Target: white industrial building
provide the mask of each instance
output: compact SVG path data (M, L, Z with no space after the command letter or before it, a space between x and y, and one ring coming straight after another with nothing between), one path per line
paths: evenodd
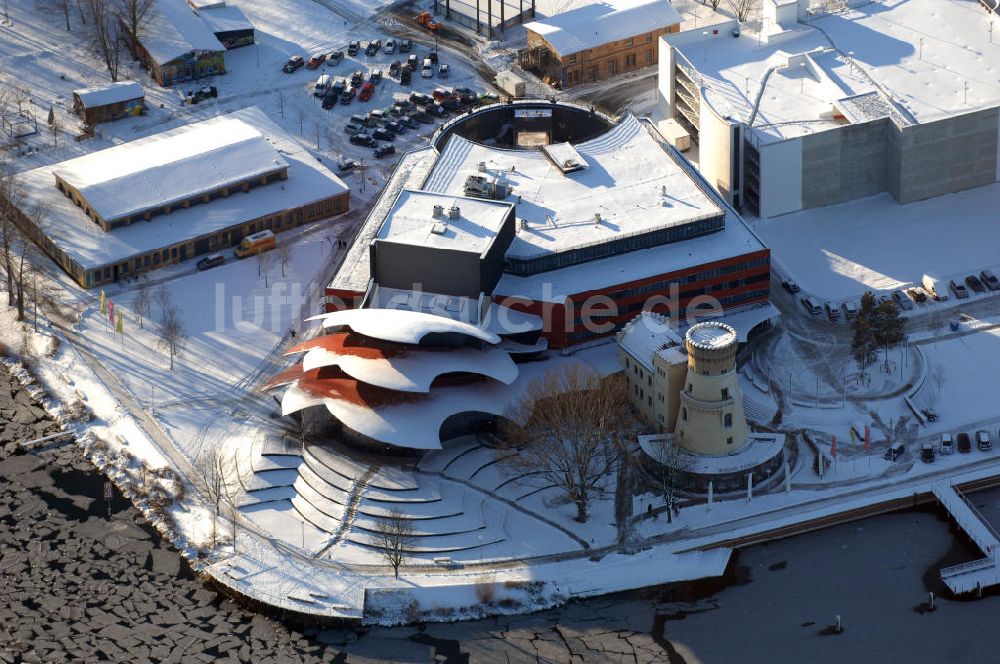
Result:
M768 217L888 192L901 204L1000 181L1000 46L992 35L999 20L996 10L973 0L914 0L867 3L797 0L764 0L763 21L740 25L736 20L660 39L659 120L679 123L698 144L692 155L706 179L739 208Z

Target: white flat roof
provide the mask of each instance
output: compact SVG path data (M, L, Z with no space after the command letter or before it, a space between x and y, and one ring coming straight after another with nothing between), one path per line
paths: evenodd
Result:
M737 256L763 250L767 248L737 215L728 213L723 230L686 240L622 254L528 276L520 276L504 273L495 289L497 296L523 296L533 300L560 303L572 295L607 289L613 286L731 258Z
M410 190L403 190L376 235L377 240L474 253L481 256L489 249L513 207L512 203L471 198ZM452 219L449 212L453 206L459 209L459 218ZM434 216L434 206L441 206L444 212L438 216Z
M195 197L201 194L285 168L289 165L256 127L238 117L222 116L216 119L185 126L102 150L58 164L53 172L79 191L90 206L106 220L119 219Z
M721 115L748 121L763 80L767 81L752 129L763 140L782 140L889 113L904 123L923 123L1000 105L1000 48L988 41L991 17L975 0L892 0L853 7L844 12L822 15L778 34L760 38L751 25L744 25L741 37L734 38L727 27L705 36L696 30L663 37L676 47L699 73L710 104Z
M495 176L514 189L505 200L515 202L519 228L507 254L508 258L529 259L718 216L724 212L664 150L637 119L629 115L616 126L598 138L576 145L576 151L588 162L588 168L564 175L540 150L510 150L480 145L458 136L452 137L431 172L423 188L428 191L462 196L468 175ZM485 161L487 173L481 173L478 164ZM520 228L520 220L527 220L527 228ZM594 223L598 213L601 222Z
M133 81L119 81L106 85L74 90L74 94L79 97L84 106L90 108L137 99L144 97L144 92L140 83Z
M43 203L49 207L41 222L43 232L60 249L85 269L117 263L133 256L212 233L243 222L327 198L348 191L347 185L321 164L298 143L254 106L198 123L194 126L212 127L235 119L261 134L288 164L288 179L252 189L248 192L181 209L124 227L105 232L55 186L54 172L60 168L59 164L39 168L19 174L19 182L24 192L24 207L29 210L32 204ZM164 133L189 131L187 126Z
M198 13L208 27L215 33L221 33L234 31L251 30L255 27L237 6L222 6L215 5L199 8Z
M559 13L549 17L525 24L525 28L543 36L556 50L560 55L575 53L598 46L680 23L683 18L668 0L605 0Z
M669 319L664 316L643 311L626 325L618 342L619 346L648 369L652 369L653 355L659 353L668 361L677 362L687 361L682 337L675 328L671 326Z
M221 51L225 50L212 31L188 4L185 0L156 0L147 12L146 27L142 32L140 40L143 46L156 61L162 64L182 56L192 51Z

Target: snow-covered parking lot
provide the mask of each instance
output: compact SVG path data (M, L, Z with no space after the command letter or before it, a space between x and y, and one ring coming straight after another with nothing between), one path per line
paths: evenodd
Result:
M934 273L945 279L955 277L960 280L985 268L996 268L1000 263L995 245L996 202L1000 196L1000 184L994 184L901 206L887 193L838 205L813 209L751 223L771 247L774 260L780 270L795 279L806 293L836 301L859 297L865 290L886 291L919 283L924 273Z

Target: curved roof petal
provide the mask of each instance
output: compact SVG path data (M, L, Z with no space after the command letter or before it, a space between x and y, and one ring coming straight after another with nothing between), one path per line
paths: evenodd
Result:
M432 333L452 333L463 334L491 344L498 344L500 340L499 336L471 324L423 312L394 309L349 309L308 318L308 320L322 320L325 329L348 327L355 332L374 338L401 343L418 344L425 335Z

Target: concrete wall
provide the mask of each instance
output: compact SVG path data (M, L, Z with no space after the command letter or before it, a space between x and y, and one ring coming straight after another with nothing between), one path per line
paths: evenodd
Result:
M699 111L699 170L708 182L718 190L730 203L734 186L732 180L732 135L733 129L730 122L719 116L703 94L700 102ZM737 189L740 184L735 183Z
M897 155L892 161L895 166L898 159L898 182L895 189L889 189L900 203L907 203L991 183L997 181L999 157L998 134L1000 109L993 108L928 123L904 127L893 145Z
M759 145L760 171L760 214L763 218L796 211L802 208L802 140L798 138L774 143Z
M846 125L802 137L801 208L809 208L834 204L879 193L887 189L888 122L888 119L859 125Z

